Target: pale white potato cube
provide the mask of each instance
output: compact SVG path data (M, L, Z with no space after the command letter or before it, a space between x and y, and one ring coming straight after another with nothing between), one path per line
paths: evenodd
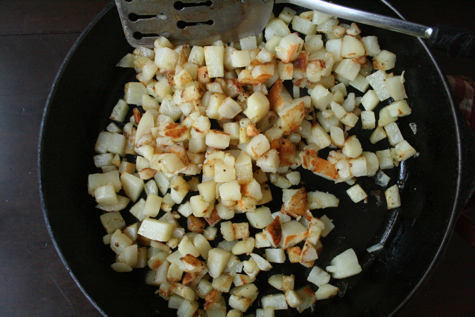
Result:
M222 200L230 200L237 201L241 200L242 196L241 191L241 187L237 180L231 180L233 181L226 182L222 184L219 188L219 194Z
M349 84L351 86L355 88L364 93L366 92L370 85L368 80L363 76L359 73L354 80L350 81Z
M147 196L144 207L142 211L142 215L145 217L156 217L159 213L162 202L162 198L154 194L151 194Z
M112 234L112 233L116 232L116 230L125 228L126 224L120 212L110 212L103 214L100 216L100 220L104 228L108 234Z
M285 293L285 298L287 302L290 307L295 308L302 304L303 301L301 297L293 290L287 290Z
M368 172L367 165L366 157L364 156L359 156L361 157L354 158L349 160L350 166L350 170L353 176L356 177L367 176Z
M405 99L407 96L404 86L404 82L405 82L404 78L401 74L401 76L395 76L387 78L386 77L385 85L391 98L393 98L395 102L398 101Z
M228 165L223 162L219 160L214 164L214 180L218 183L222 183L231 181L236 179L236 173L235 169L233 165Z
M296 31L306 35L315 35L317 26L307 19L305 19L299 16L294 16L292 20L292 29Z
M234 68L238 68L245 67L249 66L251 62L250 55L248 50L236 50L231 53L231 59L232 65Z
M275 263L284 263L286 259L285 253L283 249L277 248L270 249L272 248L270 248L265 250L265 256L268 262Z
M127 114L129 109L128 105L123 99L119 99L119 100L115 106L114 107L109 118L116 121L123 122Z
M188 60L191 63L193 63L199 66L203 66L205 61L204 49L200 46L193 46L190 52L190 54Z
M179 58L179 54L175 51L167 47L162 47L160 48L155 50L155 64L159 67L157 68L162 69L166 71L174 71Z
M222 77L224 76L224 47L221 45L217 45L213 46L208 46L204 47L205 60L209 77L211 78Z
M318 83L317 86L312 90L311 94L312 104L315 108L319 110L324 111L330 103L333 97L333 94L327 89Z
M330 266L325 269L331 273L333 278L340 279L346 278L358 274L363 270L359 264L358 259L354 250L350 248L337 256L332 260Z
M334 72L350 81L354 80L358 74L361 68L361 65L351 59L345 59L340 62Z
M279 290L282 290L283 280L283 274L275 274L277 275L273 275L268 279L268 283L275 288Z
M389 105L386 107L391 117L401 117L409 115L412 113L412 110L408 104L406 100L399 100L401 101L394 102Z
M256 123L262 119L266 115L270 108L270 104L268 98L261 92L255 92L247 99L247 109L243 113L254 123Z
M321 285L326 284L329 282L331 277L330 274L325 271L317 266L314 266L309 274L306 280L320 287Z
M171 190L170 195L172 200L177 204L181 204L181 203L186 196L190 190L190 186L182 176L177 176L173 181L171 184Z
M184 300L180 306L177 311L177 316L180 317L191 317L197 311L199 307L199 303L196 301L194 301Z
M366 158L367 176L374 176L379 169L379 162L378 158L376 154L372 152L368 152L366 151L361 154Z
M323 48L324 44L322 39L322 35L318 34L319 35L312 35L306 36L304 46L305 51L309 53L310 54L318 51Z
M403 161L413 156L417 153L415 149L405 140L399 142L395 147L398 162L399 161Z
M343 42L344 41L340 38L337 39L331 39L326 42L325 47L327 51L328 52L332 54L333 59L335 63L342 61L341 52ZM318 32L318 27L317 30Z
M170 223L165 222L158 220L147 218L143 220L138 233L142 236L152 240L156 240L161 242L165 242L169 240L172 236L173 230L175 229L175 225Z
M313 14L312 22L317 25L320 25L326 22L332 18L332 16L328 14L327 14L317 11L316 12L314 9Z
M392 146L396 146L399 143L404 140L404 138L396 122L392 122L384 126L387 136L389 141Z
M311 132L311 136L306 140L316 145L318 149L322 149L327 147L331 145L331 138L330 136L324 129L320 124L316 123L316 124L312 126Z
M250 36L245 38L240 39L240 45L242 50L253 50L257 48L257 38L254 36Z
M275 49L279 44L282 38L281 36L276 36L278 35L274 36L269 40L267 41L265 45L265 49L271 53L274 54L276 53ZM270 84L269 86L271 86Z
M221 225L220 230L223 237L226 241L233 241L236 239L232 222L228 221L226 222L222 222Z
M226 274L222 274L218 277L213 279L212 284L213 288L219 291L224 293L228 293L232 285L233 280L233 276Z
M390 97L389 93L386 88L385 83L385 79L387 78L387 74L383 70L379 70L366 77L371 86L375 91L377 94L380 101L384 101Z
M341 51L341 56L344 58L355 58L363 56L365 56L365 49L364 45L360 40L355 37L347 35L346 34L343 38L342 46Z
M216 130L210 130L206 136L206 144L207 146L216 148L221 149L225 149L229 147L230 141L230 135L224 132L223 132Z
M394 163L392 157L391 152L388 148L387 150L376 151L377 159L378 157L379 165L380 169L390 169L394 167Z
M203 217L207 216L209 204L201 195L191 196L190 201L191 207L193 211L193 215L196 217Z
M401 200L397 183L389 188L385 191L385 194L387 205L388 210L400 207L401 205Z
M387 135L383 127L381 127L377 126L371 135L370 138L370 142L373 144L375 144L381 140L387 137Z
M222 103L220 108L219 108L218 112L220 116L221 117L225 119L232 119L238 114L242 111L242 109L240 105L233 99L231 97L227 97Z
M255 136L249 141L249 142L246 147L246 152L249 156L250 157L256 160L259 157L265 153L269 150L270 150L270 145L269 141L264 134L259 134Z
M398 117L394 117L390 114L387 106L381 109L379 114L378 125L379 127L383 127L392 122L393 122L397 121Z
M286 177L292 184L293 185L298 185L300 182L301 177L300 172L296 171L292 172L291 172L287 174L286 173Z
M106 205L110 205L117 204L118 202L118 197L116 193L113 185L109 184L110 185L105 185L97 187L94 193L94 196L98 204Z
M330 284L323 284L325 285L321 285L317 291L315 292L315 296L317 300L322 300L327 299L333 297L337 295L340 289Z
M116 262L112 264L111 267L115 272L123 273L124 272L131 272L133 270L132 267L131 267L124 263Z
M286 310L288 309L288 305L284 294L273 294L275 295L270 295L262 297L261 300L261 306L265 308L269 307L275 310Z
M311 210L316 209L321 209L334 207L338 207L339 203L339 199L334 195L330 193L327 193L319 191L309 191L311 192L307 192L307 208Z
M257 159L256 165L260 167L263 172L276 173L278 169L280 164L280 160L279 153L276 149L271 149L259 157Z
M367 194L366 193L359 184L357 184L353 186L346 191L348 195L354 203L357 203L367 198Z
M273 38L277 36L281 38L285 37L286 35L290 34L290 30L287 24L282 20L278 18L272 18L274 19L270 19L266 26L264 33L265 39L268 42Z
M125 103L130 104L141 105L142 101L142 95L147 94L147 91L145 86L141 83L134 82L130 82L125 85L124 97Z
M215 180L211 179L212 180L205 181L197 185L198 190L200 194L204 199L206 202L210 203L215 200L216 196L216 184Z
M138 199L144 188L144 181L141 179L133 175L126 172L124 172L121 176L120 178L125 194L134 202Z
M382 50L380 53L373 57L373 65L374 69L377 69L385 71L389 70L395 67L396 59L396 55L393 53L386 50Z
M360 115L362 122L362 128L365 129L374 129L376 126L376 122L375 115L373 111L362 111Z
M361 39L364 45L366 51L366 55L371 56L375 56L381 52L381 50L378 42L378 38L375 36L366 36Z
M218 248L214 248L208 251L208 259L207 263L209 271L210 276L214 278L219 277L224 270L228 262L231 253L222 249Z
M213 241L216 237L218 229L215 227L214 227L208 226L210 227L206 227L203 233L203 236L209 241Z
M330 135L332 143L333 144L338 147L343 147L345 140L345 134L343 130L339 127L335 126L331 126L330 129Z
M348 137L345 141L342 150L343 154L350 158L356 158L361 155L362 151L362 147L360 142L357 137L355 135Z

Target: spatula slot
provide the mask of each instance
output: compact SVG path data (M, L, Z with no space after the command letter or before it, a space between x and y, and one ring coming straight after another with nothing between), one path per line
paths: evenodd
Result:
M169 37L170 34L167 32L162 33L160 34L154 33L146 34L139 32L134 32L133 34L133 38L137 40L140 40L146 38L155 38L160 36Z
M190 7L207 6L209 7L213 5L212 1L208 1L189 3L184 3L180 1L178 1L174 3L174 8L177 10L181 10L186 7Z
M140 19L148 19L156 17L160 17L161 14L157 15L139 15L134 13L130 13L128 16L129 20L134 22Z
M177 22L177 26L179 29L183 29L190 26L203 25L213 25L214 23L214 21L213 20L209 20L207 21L197 22L193 22L179 21Z

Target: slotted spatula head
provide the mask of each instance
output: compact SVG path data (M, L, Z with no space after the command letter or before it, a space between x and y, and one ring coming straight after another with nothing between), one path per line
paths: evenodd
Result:
M152 47L156 38L161 35L167 37L173 44L207 45L219 40L226 42L236 41L242 38L259 34L266 24L271 14L274 2L270 0L182 0L178 1L168 0L115 0L120 16L125 35L129 43L134 47L142 46Z

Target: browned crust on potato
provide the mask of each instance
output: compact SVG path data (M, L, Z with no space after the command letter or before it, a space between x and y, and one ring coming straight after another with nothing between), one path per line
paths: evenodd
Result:
M282 205L281 213L286 214L293 217L305 216L307 208L307 193L304 187L301 187L296 193L290 200L289 202L284 203L283 207Z

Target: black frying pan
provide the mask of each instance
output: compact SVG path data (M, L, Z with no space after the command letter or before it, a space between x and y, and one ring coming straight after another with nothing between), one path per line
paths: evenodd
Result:
M322 316L386 316L397 312L412 296L431 272L441 255L451 234L455 221L475 187L475 171L468 159L475 156L475 142L471 131L458 113L445 80L429 52L421 41L407 36L361 25L364 35L377 35L382 48L395 52L398 57L396 75L406 70L406 88L413 114L398 121L404 137L419 151L420 155L405 162L398 168L387 172L392 179L390 185L398 183L404 206L388 212L384 203L378 204L376 195L371 195L367 204L352 204L345 194L346 184L335 185L311 174L302 174L306 189L329 191L341 198L340 207L316 212L317 217L326 214L337 224L335 230L322 241L324 246L323 252L316 265L324 268L334 256L350 247L355 249L364 270L361 274L341 281L331 281L343 290L340 295L332 299L319 302L315 305L315 314ZM145 270L138 270L125 274L115 273L110 267L115 257L109 246L102 245L102 237L105 233L99 221L100 211L94 208L94 200L87 193L87 175L96 172L92 159L95 141L99 132L105 128L111 109L122 95L124 83L134 79L133 71L115 67L116 62L132 49L125 40L116 8L111 3L90 25L73 47L62 66L48 99L43 119L39 153L40 187L43 208L48 228L64 263L80 287L91 301L105 316L133 316L176 315L154 292L158 288L144 285ZM368 0L357 3L359 9L395 16L394 12L381 2ZM275 265L275 271L296 274L297 286L305 284L305 277L309 270L300 267L293 271L288 267ZM261 272L258 281L262 294L274 293L267 283L267 276ZM385 243L382 250L369 254L365 248L379 242ZM363 144L364 149L372 151L388 148L381 142L376 145ZM377 188L372 179L363 179L358 182L365 188ZM409 127L410 122L417 123L417 135L413 134ZM299 315L293 309L276 314ZM351 1L337 1L344 5L355 6ZM277 202L273 210L281 208ZM133 220L124 212L126 220ZM308 309L303 315L312 315ZM258 308L257 300L253 308Z

